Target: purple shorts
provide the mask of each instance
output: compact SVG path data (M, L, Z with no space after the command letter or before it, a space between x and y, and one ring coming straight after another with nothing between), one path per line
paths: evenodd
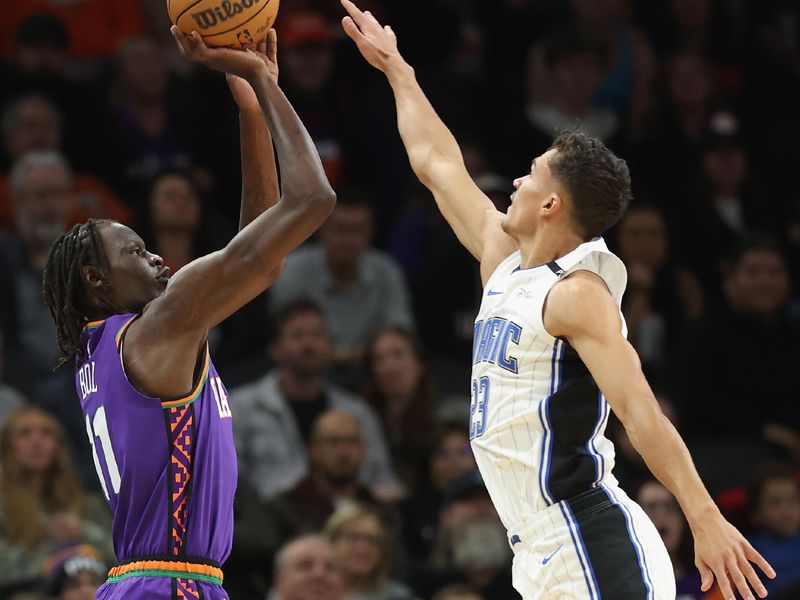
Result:
M220 585L193 580L164 577L143 576L141 577L131 577L116 583L106 583L99 588L95 596L96 600L190 600L194 599L203 600L229 600L227 593Z

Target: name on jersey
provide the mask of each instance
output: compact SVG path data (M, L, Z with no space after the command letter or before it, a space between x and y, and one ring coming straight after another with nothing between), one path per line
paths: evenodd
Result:
M95 362L92 361L83 365L80 369L78 374L79 378L79 383L82 395L82 399L86 399L87 396L98 391L95 379Z
M505 318L499 317L492 317L477 322L474 327L473 350L473 365L480 363L486 363L495 364L500 367L515 374L518 374L518 360L510 354L510 345L518 345L521 337L522 330L521 326Z

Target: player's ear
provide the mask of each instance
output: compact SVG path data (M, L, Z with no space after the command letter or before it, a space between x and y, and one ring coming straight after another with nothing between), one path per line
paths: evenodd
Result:
M81 271L84 281L92 290L99 290L106 289L109 285L101 270L93 266L83 266Z
M556 211L561 207L562 201L561 197L557 193L553 193L546 197L542 205L542 212L546 214L551 214Z

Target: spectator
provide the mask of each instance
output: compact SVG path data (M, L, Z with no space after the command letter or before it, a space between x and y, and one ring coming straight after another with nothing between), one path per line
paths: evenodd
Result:
M377 332L366 344L364 371L366 380L365 396L380 417L386 434L395 468L407 486L414 487L420 471L424 467L430 447L438 401L422 346L410 331L401 327L390 327Z
M351 414L336 409L323 412L314 423L308 444L309 474L289 491L277 498L275 504L281 526L287 534L286 539L300 534L321 530L330 516L337 508L358 502L374 503L375 499L368 489L358 482L358 476L365 458L365 449L358 422Z
M4 366L5 362L4 355L4 342L2 334L0 332L0 423L5 423L12 412L24 402L24 397L15 389L4 382Z
M437 538L432 557L431 568L419 569L410 579L411 586L421 597L428 597L445 585L451 583L467 583L488 600L502 600L519 597L511 585L511 552L505 529L500 521L478 471L474 470L463 474L456 478L448 485L440 515Z
M694 437L695 458L712 489L731 487L747 480L760 461L777 456L800 458L800 414L788 399L793 398L800 387L800 332L796 323L788 317L787 304L791 282L784 257L776 245L767 238L753 238L743 243L734 255L724 283L726 306L707 315L688 329L674 352L671 369L672 377L684 414L691 415L689 435ZM729 458L723 464L717 459L721 452Z
M286 305L276 317L278 329L271 353L277 366L261 379L232 391L233 402L237 407L235 435L241 470L263 499L269 499L291 488L308 474L308 460L305 449L314 422L320 414L331 408L352 414L358 421L366 449L366 455L359 479L378 497L395 496L401 489L391 467L387 446L376 415L363 400L328 382L327 375L332 360L332 349L324 314L317 304L307 299L299 299Z
M53 417L36 408L22 407L12 414L0 433L0 465L2 476L0 491L0 586L36 580L41 573L47 559L59 548L85 542L102 549L104 556L113 561L110 534L110 520L107 509L98 498L85 496L76 477L66 446L63 429Z
M619 255L628 269L628 285L623 301L622 309L627 323L629 339L636 349L645 367L662 367L670 344L674 341L669 336L681 331L686 322L696 319L701 315L704 300L702 289L699 282L692 272L676 262L671 256L670 241L666 223L659 210L651 206L637 204L626 213L617 229L617 242Z
M587 32L571 27L549 35L541 45L533 46L529 55L527 102L523 112L514 114L509 120L507 110L497 113L503 121L495 128L496 138L492 154L499 169L508 177L519 177L529 171L531 159L547 150L558 133L578 127L612 145L614 136L618 133L619 122L615 113L608 109L593 106L592 99L609 67L611 48L607 39L592 32ZM541 86L541 71L544 71L547 85Z
M406 586L389 578L389 535L380 513L375 509L357 505L349 505L338 509L330 518L325 527L325 535L331 543L335 563L342 580L345 600L412 600L413 594Z
M775 569L777 576L774 580L768 580L764 582L769 594L800 583L800 484L797 471L787 465L775 464L767 464L760 469L750 486L749 495L752 512L752 520L756 528L750 539L753 546Z
M449 585L438 591L432 600L483 600L481 596L470 587L462 584L452 584L454 585Z
M366 198L357 193L346 192L339 195L337 206L320 231L321 243L308 245L289 256L283 276L271 287L273 306L278 309L294 298L306 296L318 302L323 309L331 329L331 337L335 348L334 357L336 365L352 371L362 358L364 345L371 334L380 328L395 325L413 328L413 319L410 311L409 296L403 274L395 262L386 254L370 247L373 228L371 208Z
M99 552L90 546L81 546L67 550L58 555L52 568L48 584L48 590L51 595L58 600L94 600L98 588L105 582L108 570L99 557Z
M413 495L402 503L401 510L403 515L405 543L410 562L419 566L427 564L437 535L437 528L444 494L451 482L461 475L475 470L476 464L469 442L466 423L450 423L440 427L433 437L433 442L428 453L427 475L417 486Z
M647 514L660 534L671 559L676 581L677 600L700 600L711 597L700 590L701 582L700 573L694 565L693 544L691 533L675 497L660 483L653 479L648 479L639 488L635 499Z
M3 144L6 157L11 164L29 152L62 152L62 124L63 118L57 107L45 97L37 94L25 95L11 105L3 114L2 123ZM71 191L75 204L68 218L69 225L82 222L91 217L112 219L125 223L130 222L130 212L108 186L96 176L86 173L74 173L72 179ZM8 180L4 178L0 180L0 230L13 228L14 211Z
M273 591L269 600L342 600L341 580L334 561L332 547L326 539L317 535L304 535L288 542L279 550L275 560Z

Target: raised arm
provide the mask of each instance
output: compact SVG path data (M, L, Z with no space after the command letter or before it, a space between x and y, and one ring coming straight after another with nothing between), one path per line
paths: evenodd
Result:
M226 80L239 110L240 143L241 151L242 189L239 228L241 230L267 209L276 204L280 196L277 169L271 135L257 97L249 83L236 75L226 74ZM257 54L264 62L273 79L278 82L277 35L273 28L265 40L258 45Z
M514 242L499 229L499 222L493 215L498 212L491 201L474 183L466 169L461 151L455 138L436 113L416 80L413 68L405 62L398 50L396 36L389 26L382 27L371 13L360 11L350 0L342 0L342 4L349 15L343 19L343 28L370 64L385 74L392 88L396 103L398 127L413 170L419 179L433 194L440 210L461 242L474 257L482 262L487 259L487 243L500 246L500 253L511 254L516 248Z
M622 325L617 306L603 281L592 273L580 271L555 285L550 292L544 314L545 327L554 336L566 339L583 360L614 412L623 424L632 444L641 455L652 472L677 498L691 528L695 541L696 564L702 576L702 591L709 590L715 577L726 600L736 598L732 589L737 589L743 598L753 598L747 582L761 598L767 594L751 564L756 563L769 577L774 577L773 569L734 527L725 520L702 483L686 446L678 433L662 412L642 372L638 356L621 332Z
M311 235L326 219L334 205L335 195L327 180L313 142L263 61L255 53L225 49L207 49L198 34L186 37L173 27L173 33L186 56L198 62L245 79L254 91L271 130L280 168L283 193L279 201L243 228L224 249L201 258L184 267L170 282L165 292L147 306L142 316L130 328L124 358L129 375L143 392L160 397L181 395L190 387L196 359L209 330L267 288L279 275L284 258Z

